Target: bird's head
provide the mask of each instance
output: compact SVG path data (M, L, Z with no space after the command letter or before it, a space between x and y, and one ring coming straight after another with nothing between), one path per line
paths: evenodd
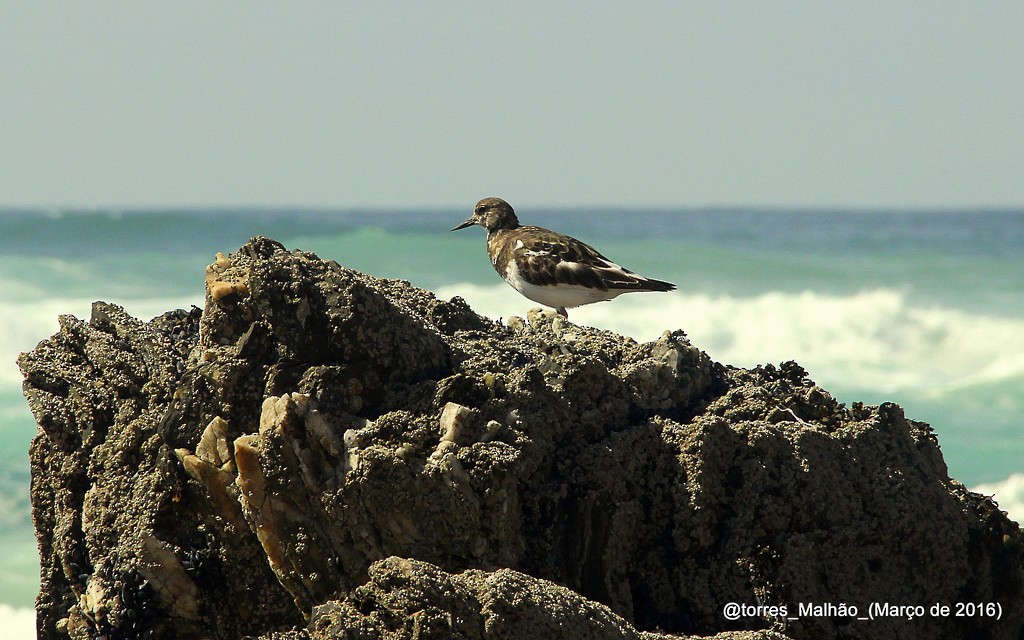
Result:
M479 201L476 205L472 216L451 230L453 231L476 225L482 226L490 233L500 229L514 229L519 227L519 222L513 209L507 202L500 198L494 197L488 197Z

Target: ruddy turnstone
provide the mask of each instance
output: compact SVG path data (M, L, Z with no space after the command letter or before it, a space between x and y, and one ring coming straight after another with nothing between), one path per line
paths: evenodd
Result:
M567 318L567 308L613 299L623 293L650 291L671 291L676 288L674 284L641 276L609 260L588 244L569 236L535 226L521 226L512 207L501 198L489 197L478 201L472 216L451 230L455 231L474 225L483 226L487 231L487 247L493 267L511 286L528 299L556 309L558 313Z

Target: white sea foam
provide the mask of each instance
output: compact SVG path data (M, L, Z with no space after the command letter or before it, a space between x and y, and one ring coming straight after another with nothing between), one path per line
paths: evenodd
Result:
M986 495L992 495L1003 511L1007 512L1009 517L1019 523L1024 522L1024 474L1017 473L1004 480L992 483L981 484L971 487L973 491Z
M869 388L881 393L906 392L934 398L951 391L1024 379L1024 320L986 316L950 308L913 306L902 291L877 289L844 296L808 292L792 293L771 292L751 297L714 296L681 292L622 296L614 302L590 305L569 311L572 321L616 331L641 340L654 340L666 329L681 328L716 360L742 366L797 359L819 382L842 381L843 386ZM445 299L459 294L477 311L492 317L522 316L533 305L502 284L491 286L460 284L438 288L437 294Z
M34 300L8 300L0 309L0 385L21 385L21 375L15 363L19 353L30 350L40 341L55 333L59 328L57 317L63 313L86 319L90 316L92 300L63 298L41 298ZM172 309L187 308L194 304L202 305L202 298L155 298L117 301L131 315L146 320Z
M0 640L35 640L36 634L35 610L27 608L15 608L5 604L0 604Z

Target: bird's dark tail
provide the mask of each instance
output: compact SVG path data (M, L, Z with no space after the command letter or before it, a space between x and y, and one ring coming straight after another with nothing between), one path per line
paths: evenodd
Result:
M640 289L645 291L662 292L666 292L675 290L677 286L672 283L648 278L644 280L640 283Z

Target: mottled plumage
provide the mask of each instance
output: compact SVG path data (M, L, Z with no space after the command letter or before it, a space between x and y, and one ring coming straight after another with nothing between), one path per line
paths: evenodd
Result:
M672 283L647 278L622 267L606 258L589 245L569 236L536 226L521 226L511 206L501 198L482 199L476 206L472 216L451 231L474 225L482 226L488 231L487 248L494 268L509 284L527 298L553 308L567 318L566 308L607 300L631 291L670 291L676 289Z

